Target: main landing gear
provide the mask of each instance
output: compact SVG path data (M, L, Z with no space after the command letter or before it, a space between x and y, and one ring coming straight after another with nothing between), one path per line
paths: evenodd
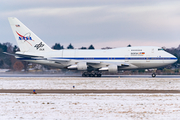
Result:
M156 77L156 74L154 73L152 73L152 77Z
M101 72L84 72L82 75L82 77L101 77L102 73L101 75Z

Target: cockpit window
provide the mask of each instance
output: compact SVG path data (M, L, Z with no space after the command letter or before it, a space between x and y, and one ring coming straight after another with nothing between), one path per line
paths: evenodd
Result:
M161 48L159 48L158 51L163 51L163 49Z

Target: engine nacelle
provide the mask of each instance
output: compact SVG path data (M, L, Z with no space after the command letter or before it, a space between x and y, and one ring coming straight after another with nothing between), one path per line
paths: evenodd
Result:
M87 70L87 63L85 62L79 62L77 65L77 70Z
M116 65L109 65L108 67L108 71L111 73L117 73L118 71L118 66Z

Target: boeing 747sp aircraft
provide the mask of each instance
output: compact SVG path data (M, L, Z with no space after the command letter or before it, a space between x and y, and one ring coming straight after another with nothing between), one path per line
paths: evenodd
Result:
M43 41L30 30L22 23L16 18L12 17L8 18L9 19L10 25L14 34L16 40L21 51L14 54L9 54L14 55L17 59L30 62L47 65L63 69L74 70L78 70L83 71L82 76L87 77L101 77L101 71L108 71L112 74L121 70L136 69L142 69L155 68L171 64L177 61L177 58L159 47L150 46L132 47L126 47L104 50L85 50L73 49L53 50ZM152 77L154 77L157 75L153 72ZM5 53L8 54L10 53Z

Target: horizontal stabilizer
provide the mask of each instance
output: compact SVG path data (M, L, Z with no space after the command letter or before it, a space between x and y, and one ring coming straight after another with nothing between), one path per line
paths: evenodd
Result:
M24 58L34 58L44 60L42 59L46 60L47 59L42 56L37 56L24 54L16 54L18 53L14 54L5 52L2 52L5 54L17 57Z

